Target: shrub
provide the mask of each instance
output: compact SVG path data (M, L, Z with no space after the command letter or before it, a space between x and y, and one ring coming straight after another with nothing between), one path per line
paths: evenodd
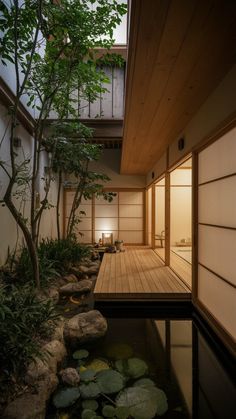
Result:
M33 273L33 271L29 254L28 249L24 247L22 250L18 259L14 260L14 275L19 283L32 283L32 285L35 283ZM56 269L56 263L52 260L47 257L46 253L40 253L40 247L38 251L39 255L39 264L40 278L41 286L46 286L51 279L59 275Z
M42 356L40 350L40 341L48 336L51 332L58 314L56 312L53 304L50 300L46 301L42 301L38 299L31 287L27 286L21 287L7 286L0 288L0 334L1 338L0 353L0 374L6 377L17 376L24 373L25 368L32 359Z
M71 265L78 263L85 257L90 256L90 249L89 247L79 243L73 239L60 239L62 240L44 239L40 244L38 251L40 260L46 259L53 262L53 265L57 272L59 272L62 274L66 273L70 269Z

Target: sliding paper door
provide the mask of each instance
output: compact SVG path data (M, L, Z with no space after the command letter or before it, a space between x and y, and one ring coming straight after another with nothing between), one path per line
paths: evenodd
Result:
M198 280L197 299L210 314L220 325L223 330L229 335L232 340L236 341L236 129L233 129L222 137L199 153L198 160Z

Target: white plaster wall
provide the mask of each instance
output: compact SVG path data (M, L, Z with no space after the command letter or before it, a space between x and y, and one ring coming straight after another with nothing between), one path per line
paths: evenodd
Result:
M0 265L4 263L6 259L8 248L11 250L14 249L18 236L18 245L22 245L22 235L15 222L7 207L0 203ZM9 163L9 129L7 129L8 117L6 108L0 105L0 141L1 145L0 150L0 158L1 160ZM32 157L32 151L33 139L27 131L20 125L16 129L16 134L22 141L22 149L16 149L18 156L18 162L23 156L30 158ZM55 208L50 210L46 210L42 219L41 232L41 237L56 237L56 223ZM41 198L43 197L43 190L44 186L42 178L44 174L44 167L48 165L47 156L44 154L41 159L39 181L38 181ZM0 167L0 199L2 199L7 186L8 177ZM57 182L55 181L49 194L49 199L52 204L56 204ZM27 199L24 206L24 214L27 218L29 214L30 191L29 189ZM23 211L22 201L19 198L16 202L18 207ZM5 132L5 136L2 142L2 139Z
M93 162L90 166L92 170L98 171L105 174L110 177L111 180L104 185L107 187L112 187L116 188L120 187L123 188L144 188L146 183L145 180L145 176L127 175L121 175L120 170L121 150L117 149L113 150L108 149L104 149L101 156L100 160L97 162Z

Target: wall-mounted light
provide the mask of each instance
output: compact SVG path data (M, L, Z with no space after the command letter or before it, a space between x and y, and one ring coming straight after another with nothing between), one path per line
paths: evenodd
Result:
M102 233L102 244L103 246L108 245L112 245L113 243L113 233Z

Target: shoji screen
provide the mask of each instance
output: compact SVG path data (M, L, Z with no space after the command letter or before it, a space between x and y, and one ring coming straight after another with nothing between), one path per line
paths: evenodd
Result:
M142 244L143 242L143 191L120 191L119 194L119 239L123 240L125 243L136 244Z
M109 232L113 233L113 240L118 239L118 230L119 226L118 219L118 195L116 195L110 203L106 200L102 198L103 197L95 199L95 240L97 243L99 239L102 238L102 233Z
M236 129L233 129L225 135L199 153L198 162L198 275L198 299L234 340L236 340Z
M78 241L84 243L91 243L92 241L92 201L83 199L79 208L77 212L77 216L79 217L80 221L77 226L76 228ZM74 196L74 191L66 191L65 196L65 230L67 227L68 217L69 217ZM86 214L80 214L80 211L84 212Z
M148 245L151 246L152 246L152 187L150 187L147 191L147 231Z

